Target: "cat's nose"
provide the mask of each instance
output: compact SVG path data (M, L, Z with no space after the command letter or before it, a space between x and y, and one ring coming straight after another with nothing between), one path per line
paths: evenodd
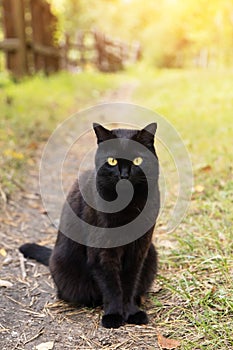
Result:
M126 172L125 174L121 174L121 179L128 179L129 177L129 176Z
M123 168L122 170L121 168L120 174L120 178L123 179L128 179L129 177L129 172L127 168Z
M120 179L127 179L125 180L129 179L130 175L130 166L127 164L121 164L120 168L119 166Z

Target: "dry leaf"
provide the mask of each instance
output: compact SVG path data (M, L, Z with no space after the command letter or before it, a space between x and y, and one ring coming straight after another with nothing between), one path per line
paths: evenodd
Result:
M40 210L39 210L42 215L47 215L48 213L44 208L40 208Z
M161 334L159 332L157 335L158 343L158 345L163 349L175 349L180 346L180 342L177 340L166 338Z
M31 200L38 200L40 197L40 195L36 193L24 193L23 196L23 198Z
M38 209L41 210L42 207L41 207L40 203L33 201L29 200L28 203L30 207L34 209Z
M206 165L202 167L201 166L200 171L205 172L210 172L212 169L211 165Z
M31 159L33 158L28 158L30 159L27 159L27 163L32 166L36 165L35 164L35 160Z
M216 285L215 287L214 285L211 290L211 294L215 294L215 293L217 289Z
M195 192L202 193L204 190L204 186L202 185L196 185L194 188Z
M226 241L226 237L224 233L223 232L219 232L218 234L220 242L221 241Z
M0 218L0 222L2 222L7 225L15 227L19 226L15 223L15 222L4 218Z
M5 249L3 248L0 249L0 254L1 256L6 257L7 255L7 253Z
M170 249L171 247L171 249L175 247L177 243L170 240L166 240L164 239L159 241L160 246L164 247L162 248L166 248Z
M10 282L5 280L0 280L0 287L11 287L14 285Z
M0 184L0 194L2 198L5 203L7 202L7 196L5 192L3 190Z
M39 146L38 143L34 142L31 142L28 146L27 148L30 149L34 150L38 149Z
M36 346L36 349L39 350L52 350L54 345L54 341L50 341L48 342L42 343Z

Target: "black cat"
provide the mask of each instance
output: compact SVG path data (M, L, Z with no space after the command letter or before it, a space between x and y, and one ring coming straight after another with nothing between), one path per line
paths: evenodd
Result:
M160 200L158 185L159 168L157 156L154 147L154 137L157 126L154 122L141 130L115 129L109 130L98 124L93 125L97 138L98 146L96 154L96 168L94 172L97 190L100 196L108 203L117 199L116 184L122 179L130 181L134 190L132 199L126 207L117 212L106 212L94 209L83 199L78 181L75 182L67 198L67 202L77 216L94 227L114 228L123 226L135 220L145 207L149 197L152 204L144 219L150 218L150 224L148 229L129 243L123 245L104 248L98 248L79 243L69 237L69 232L63 233L59 230L54 250L32 243L23 244L20 248L25 257L33 258L49 267L58 291L58 297L68 302L88 306L104 305L104 315L102 319L102 326L109 328L117 328L125 323L140 324L148 323L147 313L139 309L141 298L147 292L153 281L157 270L157 254L152 241L153 230L159 210ZM103 147L107 140L119 140L118 151L122 152L122 147L127 155L127 159L117 157L116 149ZM148 194L148 180L142 169L142 164L152 175L153 187ZM129 147L130 141L136 141L146 151L137 151L137 147ZM69 222L69 216L63 210L62 217ZM88 182L88 174L83 174L87 178L86 184L90 192L91 187ZM119 228L119 237L122 232ZM152 165L150 157L154 160ZM96 197L96 192L91 194Z

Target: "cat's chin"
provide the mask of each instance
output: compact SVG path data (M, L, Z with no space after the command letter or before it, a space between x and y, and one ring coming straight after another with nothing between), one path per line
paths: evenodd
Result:
M129 316L127 320L127 323L132 324L140 325L144 324L148 324L149 321L146 312L139 310L141 311L139 311L134 314Z
M124 324L124 320L122 315L118 314L107 314L102 317L102 323L103 327L108 328L118 328Z

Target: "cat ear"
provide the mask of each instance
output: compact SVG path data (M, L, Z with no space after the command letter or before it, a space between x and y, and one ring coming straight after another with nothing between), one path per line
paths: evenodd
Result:
M112 132L109 130L105 128L101 125L97 123L93 123L93 127L97 138L97 142L98 144L102 142L113 138Z
M140 141L148 147L152 147L154 143L154 138L157 128L157 123L152 123L148 125L140 131L139 130L138 138Z

